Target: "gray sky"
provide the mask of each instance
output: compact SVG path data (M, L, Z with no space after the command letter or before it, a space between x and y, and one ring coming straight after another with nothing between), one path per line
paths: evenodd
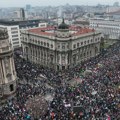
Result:
M67 3L69 3L71 5L95 5L99 3L99 4L112 5L113 5L114 1L115 2L120 0L0 0L0 7L22 7L26 5L27 4L31 4L33 6L45 6L52 5L50 6L65 5Z

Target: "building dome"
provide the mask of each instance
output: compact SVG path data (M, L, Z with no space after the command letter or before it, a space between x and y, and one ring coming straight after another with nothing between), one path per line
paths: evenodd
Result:
M65 25L64 18L62 22L58 27L58 29L69 29L69 27L66 23Z

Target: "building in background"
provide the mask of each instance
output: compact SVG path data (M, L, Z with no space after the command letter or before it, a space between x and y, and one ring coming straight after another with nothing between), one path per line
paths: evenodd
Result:
M42 28L48 27L46 26L49 24L46 23L39 23L39 27Z
M81 62L96 56L99 54L100 50L100 43L102 36L102 34L92 29L84 28L73 26L69 26L64 23L64 19L63 22L57 27L51 27L41 28L31 29L26 31L22 31L22 39L23 53L23 57L27 60L34 63L52 68L53 68L56 70L62 70L78 65L76 64L81 64Z
M90 27L98 31L99 32L103 33L106 38L109 39L113 39L117 40L120 39L120 21L109 20L101 19L90 19Z
M21 20L25 20L25 12L23 8L20 8L20 18Z
M21 47L21 35L20 31L24 29L35 28L39 26L40 22L43 22L40 20L26 20L16 21L4 20L0 20L0 28L6 28L8 32L9 37L9 41L14 49Z
M108 6L106 9L106 13L108 13L115 12L120 10L120 7L118 6Z
M28 12L31 8L31 5L29 4L26 5L26 9Z
M0 97L2 100L0 100L0 102L3 102L1 101L5 99L4 98L6 99L7 98L14 94L16 90L16 73L14 63L13 54L11 46L9 43L7 31L2 29L1 31L0 29Z
M106 17L107 17L114 20L119 21L120 21L120 7L119 10L106 13Z
M11 25L5 24L7 25L0 25L0 28L6 28L8 32L9 37L9 41L12 46L12 48L16 49L17 48L21 47L20 33L19 25L13 25L15 24Z
M14 12L15 19L21 20L25 20L25 12L23 8L21 8L15 11Z

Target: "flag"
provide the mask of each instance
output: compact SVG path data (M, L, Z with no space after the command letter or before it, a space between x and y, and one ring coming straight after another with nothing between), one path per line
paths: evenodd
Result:
M108 114L107 116L107 119L105 120L111 120L111 118Z
M54 119L54 112L51 113L52 120Z

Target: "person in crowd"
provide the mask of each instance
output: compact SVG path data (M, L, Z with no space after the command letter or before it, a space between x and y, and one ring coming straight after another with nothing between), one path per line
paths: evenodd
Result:
M119 42L109 47L103 54L103 52L99 55L84 62L80 65L68 69L64 71L64 75L61 71L57 72L50 68L37 66L27 61L22 58L15 51L15 62L17 74L18 78L19 78L16 93L16 97L9 100L7 102L0 111L0 120L33 120L35 119L30 112L26 107L26 101L35 96L40 95L44 96L50 93L54 93L54 97L52 101L48 102L48 106L47 111L37 119L42 120L120 120L120 111L119 107L120 103L120 93L118 87L120 84L120 44ZM74 86L71 86L70 81L75 79L73 78L78 78L82 79L82 82ZM88 74L84 76L81 74L87 69L91 70L91 74ZM46 83L52 86L54 90L46 87ZM40 74L44 76L44 78L40 79L39 76Z

